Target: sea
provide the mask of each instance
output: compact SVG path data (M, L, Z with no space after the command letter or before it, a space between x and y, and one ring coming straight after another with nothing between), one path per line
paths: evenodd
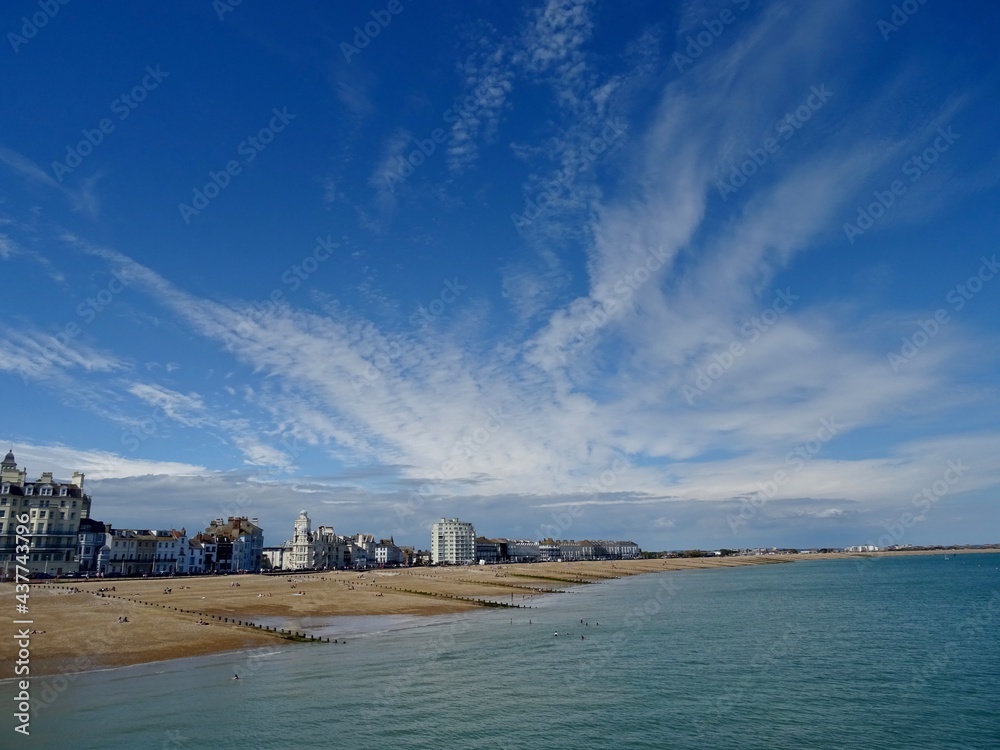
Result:
M13 683L3 682L2 748L239 748L491 748L623 748L1000 749L1000 554L986 553L827 560L657 573L575 587L565 592L523 602L531 608L484 609L450 616L341 618L284 621L330 637L338 643L281 643L257 649L33 681L35 695L54 685L62 689L32 717L29 738L12 732Z

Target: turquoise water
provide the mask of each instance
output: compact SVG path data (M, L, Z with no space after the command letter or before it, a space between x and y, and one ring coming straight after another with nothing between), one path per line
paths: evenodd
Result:
M1000 554L887 558L873 561L822 561L649 575L581 587L543 600L531 610L488 610L450 617L389 619L380 632L358 635L360 620L351 621L346 644L304 644L81 675L33 721L30 739L13 734L5 711L2 747L77 748L549 748L1000 748ZM7 706L12 685L0 685Z

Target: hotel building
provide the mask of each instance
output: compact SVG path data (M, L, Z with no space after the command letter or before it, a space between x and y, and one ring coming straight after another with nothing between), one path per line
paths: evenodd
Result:
M52 472L44 472L38 480L28 481L26 469L18 469L13 451L7 453L0 466L0 576L13 579L17 563L17 526L22 525L27 527L28 550L26 554L27 567L30 573L61 575L78 572L77 550L80 522L90 515L91 498L83 492L84 475L76 471L70 481L55 481ZM28 521L21 525L20 520Z
M310 570L363 569L373 566L393 566L403 564L406 557L402 549L396 546L391 539L375 543L373 535L360 533L353 536L337 535L332 526L321 525L314 530L307 512L303 509L294 522L292 539L280 546L263 548L265 570Z

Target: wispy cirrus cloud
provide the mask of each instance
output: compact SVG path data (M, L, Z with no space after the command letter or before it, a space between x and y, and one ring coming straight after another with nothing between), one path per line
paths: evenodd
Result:
M184 276L131 235L100 248L68 233L60 240L99 272L124 268L130 281L127 325L143 326L134 360L168 362L135 375L132 352L113 334L126 326L107 316L63 358L36 351L45 331L8 332L6 370L79 399L101 421L130 426L153 414L158 427L212 444L214 466L236 457L239 469L202 485L214 501L252 485L287 489L273 504L285 513L305 497L388 531L401 526L398 504L418 498L406 523L419 524L441 514L484 514L500 533L533 532L553 514L583 508L572 535L599 530L733 539L724 513L776 485L753 520L771 529L857 530L934 479L943 461L962 459L974 466L961 491L986 492L999 481L989 457L998 448L992 387L969 375L995 370L994 342L981 318L955 316L903 368L890 368L885 358L976 268L943 271L942 289L898 291L912 269L899 267L898 232L993 184L985 171L996 159L986 148L976 165L955 150L927 171L865 239L864 257L844 239L842 227L936 132L980 105L960 84L935 101L903 59L871 80L871 46L846 59L841 52L867 11L861 4L768 3L745 10L683 71L669 57L704 21L739 3L692 3L647 25L603 28L616 9L595 3L551 1L520 9L514 19L468 20L431 78L386 94L382 78L325 71L323 82L335 110L346 112L341 164L303 181L324 191L324 221L350 223L356 254L295 295L265 296L283 284L206 260L197 269L219 283ZM3 161L27 194L62 196L43 169L7 150ZM7 261L50 243L4 224ZM401 163L438 127L433 151L400 183ZM177 501L197 483L177 477L148 485ZM441 277L466 287L449 303L435 289ZM436 305L426 325L414 325L404 310ZM954 231L955 256L980 255ZM256 221L248 199L246 224L270 237L272 228ZM142 482L120 477L115 503ZM185 247L198 236L169 234L163 242ZM816 438L824 419L837 427L830 440ZM857 268L857 289L836 270ZM259 252L262 268L277 249Z
M29 185L58 191L64 195L71 205L73 211L82 213L91 218L96 218L100 212L101 202L97 190L97 185L104 175L101 171L79 180L76 187L61 184L28 158L4 146L0 146L0 160L13 172L25 180Z

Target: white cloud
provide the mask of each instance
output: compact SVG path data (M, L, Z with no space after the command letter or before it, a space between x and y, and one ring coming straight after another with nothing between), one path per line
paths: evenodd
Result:
M40 445L10 441L19 468L29 470L29 479L33 479L44 471L51 471L59 479L68 480L76 470L85 475L85 490L96 482L105 480L156 475L184 477L201 476L212 474L206 467L175 462L130 458L113 452L93 450L83 450L61 445Z
M503 43L495 46L489 41L489 36L495 35L495 30L489 29L479 41L479 49L462 65L463 91L452 110L456 118L451 127L450 141L448 147L448 165L452 172L460 172L474 163L478 154L478 139L482 138L488 142L493 139L498 128L500 115L513 88L514 73L506 59L507 52Z
M552 194L544 213L520 228L523 244L500 260L500 287L514 322L490 310L489 290L470 290L423 330L389 323L401 316L368 279L357 295L382 306L367 318L331 296L287 301L249 322L250 301L219 302L120 253L71 239L72 245L130 274L130 294L149 296L167 310L165 317L218 348L222 384L191 384L189 360L147 368L157 379L136 380L126 361L81 343L64 352L46 350L37 332L7 332L2 369L67 390L103 373L107 387L90 393L98 413L128 424L118 397L152 409L178 430L207 435L241 454L249 474L210 485L220 499L241 484L283 490L360 513L366 508L391 529L394 505L417 491L423 501L414 523L442 511L491 509L493 522L530 515L529 527L576 506L586 510L580 529L618 522L664 536L700 525L726 533L722 507L767 495L759 520L849 524L866 512L896 507L937 477L949 459L970 462L962 492L994 488L1000 478L991 467L999 436L988 430L917 440L953 408L980 409L976 393L955 386L964 368L987 357L958 320L896 373L885 359L921 312L876 312L868 300L845 301L787 280L804 278L803 253L829 250L830 238L855 202L963 105L962 93L934 112L894 112L881 88L844 116L845 80L828 62L837 58L857 4L825 4L790 14L785 3L743 16L687 70L663 72L657 28L628 43L629 69L595 64L592 4L551 0L517 22L515 33L464 57L462 93L472 97L448 136L448 185L482 157L483 145L500 139L516 83L553 92L540 129L509 147L528 172L523 197ZM344 201L376 232L405 209L399 195L415 186L392 180L421 130L399 127L384 138L366 185L376 192L371 211L346 199L340 175L322 181L327 204ZM739 188L724 196L718 188L738 160L776 132L775 123L819 86L828 86L832 97ZM373 114L364 80L355 87L340 79L334 90L355 121ZM51 189L52 179L27 159L3 149L0 158L31 185ZM788 457L815 439L823 418L838 424L837 434L800 462ZM188 466L135 460L120 470L183 475ZM720 6L711 4L683 9L682 35ZM612 121L625 127L599 154L587 152ZM359 473L337 487L310 476L330 464L329 474ZM163 482L157 487L179 497L183 483Z

